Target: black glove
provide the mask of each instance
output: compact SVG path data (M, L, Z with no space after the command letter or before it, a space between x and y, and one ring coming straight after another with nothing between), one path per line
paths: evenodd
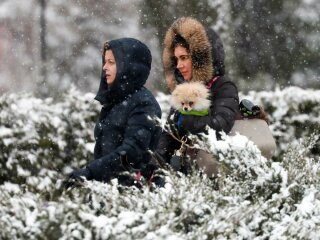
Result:
M193 134L196 134L200 132L205 130L205 124L203 124L204 119L201 117L190 115L183 115L183 116L180 122L180 132L186 133L189 132ZM204 125L203 127L201 126Z
M86 180L90 180L92 179L92 175L89 169L87 168L82 168L84 169L75 170L71 173L68 175L68 179L64 182L64 185L65 189L73 188L74 187L81 185L82 181L83 183L86 178Z
M158 167L154 164L151 163L147 164L141 169L141 173L144 178L148 180L152 180L151 179L156 169L158 169Z
M165 128L169 128L170 132L174 133L174 134L178 132L178 124L177 126L178 120L178 116L179 118L180 112L178 110L172 109L171 109L168 115Z
M183 136L187 135L189 128L190 123L184 124L185 120L185 119L189 117L188 115L183 115L180 113L176 113L178 114L175 114L172 120L172 125L170 125L175 127L171 128L172 129L176 130L171 132L176 133L178 133L173 135L175 135L179 138L183 137Z
M145 167L141 169L141 173L145 179L149 182L153 182L157 187L164 187L165 185L165 175L163 171L157 166L151 163L150 163L145 166Z
M183 160L181 156L173 155L171 159L170 160L170 166L176 171L180 171L182 163Z
M167 149L160 149L153 152L153 156L152 161L154 163L159 167L165 169L166 169L168 165L167 166L167 162L166 159L169 158L168 153L169 152L165 150Z

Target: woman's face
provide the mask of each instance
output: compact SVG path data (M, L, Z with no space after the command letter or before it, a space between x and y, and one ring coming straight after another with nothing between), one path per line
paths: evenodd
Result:
M111 86L115 79L117 70L116 66L116 62L114 56L112 52L112 50L106 50L105 55L105 63L103 67L104 72L105 70L106 76L106 83Z
M177 61L177 68L182 75L184 79L184 80L188 81L192 79L192 62L191 57L187 51L188 50L180 45L177 45L174 50L174 54Z

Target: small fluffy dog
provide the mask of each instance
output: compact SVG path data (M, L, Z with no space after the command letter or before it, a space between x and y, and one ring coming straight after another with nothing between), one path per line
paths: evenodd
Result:
M172 93L171 98L171 104L174 108L183 112L197 111L201 111L208 110L210 106L210 100L208 99L210 94L209 89L206 88L206 87L203 83L199 82L186 82L176 86L176 87Z

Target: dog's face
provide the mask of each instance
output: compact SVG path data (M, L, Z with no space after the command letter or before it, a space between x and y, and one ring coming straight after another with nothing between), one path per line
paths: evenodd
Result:
M181 104L181 109L185 111L191 111L193 109L194 103L193 101L187 100L186 101L182 101Z
M192 110L194 109L196 104L200 101L199 99L199 95L198 91L192 90L190 91L177 91L172 94L172 101L173 105L176 109L180 109L187 112Z
M210 101L207 99L209 94L207 89L200 83L185 83L177 86L175 90L173 91L171 99L171 103L174 108L179 110L188 111L194 110L199 111L206 109L208 109L210 105Z

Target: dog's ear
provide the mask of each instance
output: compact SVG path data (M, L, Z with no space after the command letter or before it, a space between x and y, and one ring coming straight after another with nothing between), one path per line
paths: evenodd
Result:
M195 89L194 88L193 93L195 96L196 97L198 97L202 94L201 93L199 90Z
M174 97L178 97L179 95L180 94L176 91L172 92L172 94Z

